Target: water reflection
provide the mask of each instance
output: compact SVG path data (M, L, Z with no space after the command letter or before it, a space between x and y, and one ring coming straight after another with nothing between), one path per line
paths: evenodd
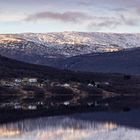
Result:
M117 139L126 140L132 140L132 139L136 140L140 140L140 130L132 128L121 126L115 123L111 122L107 122L101 123L93 121L76 119L72 117L51 117L47 118L43 118L31 120L22 121L17 123L13 123L0 126L0 140L94 140L92 139L99 140L119 140Z

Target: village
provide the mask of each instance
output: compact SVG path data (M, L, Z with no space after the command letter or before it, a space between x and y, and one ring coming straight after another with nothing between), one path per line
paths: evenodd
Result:
M1 79L0 82L0 86L5 86L10 88L11 86L11 88L22 86L31 86L44 87L48 85L49 83L52 86L59 86L66 87L70 87L70 83L69 85L66 81L65 84L62 80L61 84L58 80L52 80L54 81L47 79L43 79L33 78L29 78L25 77L27 78L17 78L19 79L15 78L6 80L4 79L5 80ZM93 87L93 86L98 87L100 85L109 85L110 83L105 81L103 82L98 82L92 81L86 84L88 85L86 86ZM75 82L72 83L75 84Z
M9 109L22 110L29 110L46 109L54 107L58 107L63 106L61 107L74 106L79 106L82 104L89 106L95 106L93 107L100 106L104 106L108 108L109 104L108 102L102 103L97 102L102 99L102 96L106 96L106 98L109 96L115 96L111 93L107 93L99 87L106 86L110 86L110 82L106 81L98 82L100 81L92 81L83 83L70 81L64 81L45 79L40 79L32 77L31 78L25 77L26 78L22 78L2 79L0 81L0 94L1 98L0 103L0 109L5 109L5 108ZM12 101L11 103L11 99L12 97Z
M44 86L45 84L46 81L47 83L47 80L44 80L44 84L40 82L39 83L37 78L20 78L16 79L18 78L14 79L15 78L11 79L5 80L0 80L0 85L3 86L12 87L10 88L15 87L28 85L33 86Z

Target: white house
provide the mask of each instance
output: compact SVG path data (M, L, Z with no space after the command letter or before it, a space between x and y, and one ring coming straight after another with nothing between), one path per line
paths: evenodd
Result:
M63 86L64 87L70 87L70 84L65 83Z
M103 82L104 85L110 85L110 83L108 82Z
M94 85L90 83L89 82L88 87L93 87Z
M29 81L29 83L37 83L37 79L35 78L30 78Z
M15 79L15 83L19 83L18 84L22 82L22 79Z

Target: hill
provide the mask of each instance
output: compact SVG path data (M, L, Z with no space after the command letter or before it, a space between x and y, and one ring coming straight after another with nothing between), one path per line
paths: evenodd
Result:
M118 73L135 74L140 74L140 48L136 48L138 49L132 49L124 51L115 52L111 53L93 54L84 55L80 56L73 57L61 60L57 66L56 67L65 69L74 70L84 71L93 72L110 73Z
M34 33L14 34L4 34L6 35L1 34L0 37L0 54L13 58L25 60L21 58L25 56L24 55L35 58L37 54L41 57L48 58L52 58L69 57L87 54L93 53L104 52L108 52L117 51L129 48L139 47L140 45L140 34L129 34L109 33L98 33L78 32L60 32L56 33L48 33L44 34Z
M48 78L51 79L57 79L61 81L61 80L66 81L76 81L85 82L90 80L97 79L102 80L111 78L116 77L120 77L120 75L112 74L93 73L85 72L74 71L66 70L61 70L54 68L46 66L31 64L30 64L23 62L11 59L6 57L0 56L0 77L1 79L6 78L17 78L30 77L34 77L46 79Z

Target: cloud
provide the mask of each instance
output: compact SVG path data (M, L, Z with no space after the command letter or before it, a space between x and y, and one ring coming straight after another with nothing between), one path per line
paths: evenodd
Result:
M119 26L132 26L136 27L134 26L139 26L139 21L135 20L137 19L125 17L122 13L120 16L116 17L99 17L95 19L87 25L87 29L90 30L92 29L96 30L100 30L104 28L113 29L117 28Z
M121 12L111 15L113 16L111 16L107 14L105 16L101 16L100 14L96 16L95 17L93 12L92 14L81 12L72 11L62 12L64 13L57 12L53 12L49 11L36 13L28 16L25 19L26 22L43 21L52 21L50 20L60 21L64 23L71 23L75 24L76 23L80 25L78 26L83 26L84 24L88 30L91 29L100 30L103 28L110 29L114 29L120 26L132 26L130 27L138 26L139 24L139 19L135 19L137 18L134 16L130 16L130 12L124 9L117 9Z
M139 23L137 19L131 18L129 18L125 17L123 14L121 15L120 16L122 24L130 26L138 26L138 22Z
M126 8L110 8L107 10L111 11L120 12L125 12L130 11Z
M92 17L82 12L74 12L70 11L62 13L56 12L52 12L48 11L46 12L42 12L31 15L30 15L24 20L28 21L32 21L45 20L51 19L52 20L58 20L64 22L69 22L78 23L83 20L86 20L91 18Z
M124 6L126 7L129 6L135 6L133 5L138 6L140 3L140 1L138 0L74 0L76 1L80 4L87 5L91 5L95 4L105 6L103 5L108 5L113 6L111 5L122 6L120 7Z
M78 1L78 4L85 6L91 6L92 2L91 2L87 0L80 0L82 1Z
M137 14L140 15L140 6L135 9Z
M120 23L120 21L114 18L109 18L105 17L107 18L101 18L97 20L95 20L88 24L87 27L88 30L94 29L97 30L101 30L103 28L110 28L108 29L116 28Z

